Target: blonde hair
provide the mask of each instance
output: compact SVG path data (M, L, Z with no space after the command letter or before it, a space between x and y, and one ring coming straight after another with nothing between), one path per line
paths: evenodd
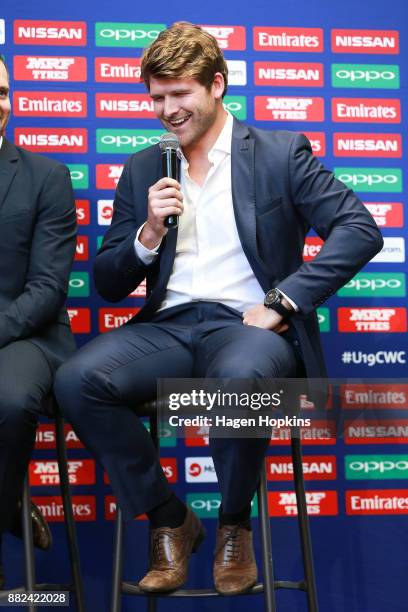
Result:
M193 78L208 89L210 89L216 73L220 72L224 79L225 85L223 95L227 92L228 76L228 70L226 62L215 38L198 26L188 22L177 22L167 29L161 32L158 37L144 52L141 65L141 76L149 90L149 77L173 79L182 78Z

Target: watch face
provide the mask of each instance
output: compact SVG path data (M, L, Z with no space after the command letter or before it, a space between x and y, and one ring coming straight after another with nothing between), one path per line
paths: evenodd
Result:
M274 288L268 291L265 296L265 300L264 301L265 305L270 306L277 303L280 303L280 294L278 290Z

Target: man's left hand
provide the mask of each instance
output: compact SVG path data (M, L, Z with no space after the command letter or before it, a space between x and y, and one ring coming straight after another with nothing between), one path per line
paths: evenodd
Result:
M250 325L271 330L277 333L283 333L289 328L288 324L284 322L282 316L274 310L266 307L262 304L257 304L246 311L243 315L243 325Z

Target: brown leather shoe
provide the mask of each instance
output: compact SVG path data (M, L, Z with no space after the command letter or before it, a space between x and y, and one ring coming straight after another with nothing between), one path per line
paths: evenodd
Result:
M49 550L52 545L52 535L49 527L41 512L40 508L31 501L31 517L33 536L33 540L34 546L42 550ZM21 514L22 510L21 502L19 502L17 508L13 521L13 523L9 530L16 537L22 538L22 518Z
M223 595L235 595L243 593L247 591L257 583L257 569L253 547L252 538L252 532L241 525L224 525L218 528L217 533L214 567L214 581L216 590Z
M188 564L191 553L197 551L205 536L205 530L199 518L188 508L184 523L178 528L163 527L151 530L151 555L150 570L138 584L141 589L148 592L170 592L182 586L187 579Z

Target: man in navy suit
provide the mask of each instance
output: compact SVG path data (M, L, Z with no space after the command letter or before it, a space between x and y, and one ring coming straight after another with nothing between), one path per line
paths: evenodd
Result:
M76 228L76 216L72 188L68 169L58 162L29 152L15 146L5 138L5 130L10 114L9 81L6 65L0 60L0 536L5 531L11 531L17 535L21 534L20 501L23 482L34 445L37 420L43 409L44 401L52 391L53 376L58 366L76 350L64 304L68 285L69 274L75 250ZM32 510L34 543L44 550L51 545L51 534L38 508L33 503ZM3 581L0 566L0 589Z
M241 124L224 110L222 100L227 88L227 66L215 39L193 24L179 23L164 31L143 55L142 73L157 115L165 129L177 135L180 145L180 181L161 177L161 155L157 145L129 157L116 191L113 220L95 262L95 283L100 294L109 301L121 301L147 278L147 301L142 311L125 326L90 342L58 372L56 389L63 411L89 449L94 452L108 473L114 492L127 519L146 511L152 525L152 560L150 570L138 585L148 593L177 589L186 580L188 560L204 535L200 520L170 491L149 436L134 411L134 405L155 396L157 378L188 377L219 378L277 378L301 376L323 377L325 370L315 310L381 249L382 239L376 225L358 198L313 157L308 140L302 135L256 129ZM249 518L250 506L268 443L266 439L239 439L211 438L210 446L222 496L214 568L215 588L222 594L238 594L251 588L257 579ZM305 236L311 226L326 243L313 262L303 263L302 254ZM168 230L163 221L170 215L179 215L179 230Z

